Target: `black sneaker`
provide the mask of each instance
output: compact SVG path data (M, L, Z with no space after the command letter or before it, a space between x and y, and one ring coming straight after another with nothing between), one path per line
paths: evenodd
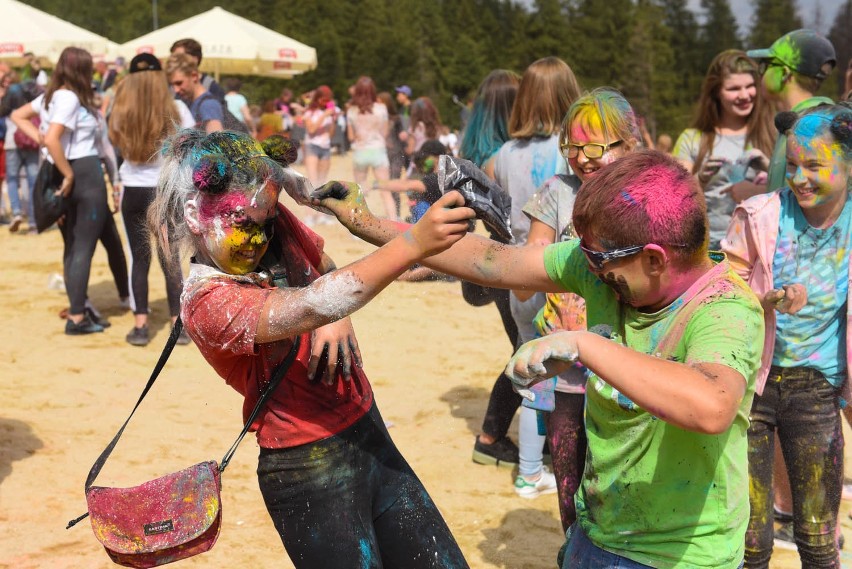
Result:
M126 336L126 341L130 344L136 346L146 346L150 341L148 325L144 325L141 327L134 327Z
M85 315L93 322L98 325L104 328L107 328L111 326L110 322L98 312L94 309L88 306L84 310Z
M104 331L104 327L92 321L86 313L80 322L75 324L72 320L68 319L66 322L65 335L82 335L102 332Z
M513 468L518 464L519 458L519 451L517 446L508 437L504 437L491 444L483 444L477 435L472 457L473 462L480 464L491 465L495 465L499 467Z

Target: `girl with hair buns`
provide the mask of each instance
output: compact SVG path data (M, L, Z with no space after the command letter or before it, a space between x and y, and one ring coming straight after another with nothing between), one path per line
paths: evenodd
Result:
M119 149L124 160L119 170L119 181L114 188L121 193L121 211L131 256L131 307L134 313L134 326L126 336L126 342L136 346L146 346L150 340L148 324L148 276L151 260L150 238L146 221L147 211L154 198L162 160L159 149L164 139L173 134L179 126L190 128L196 123L186 105L171 94L166 76L158 59L150 54L145 53L135 56L130 63L129 73L119 84L109 122L109 136L115 147ZM182 279L179 258L167 265L162 250L158 249L157 255L166 280L166 290L170 315L173 323L179 314ZM190 340L183 331L177 343L187 344Z
M786 136L786 188L754 197L738 206L722 246L733 267L749 284L764 305L766 338L748 428L751 514L746 539L745 567L768 567L773 545L772 471L776 433L784 456L793 497L793 531L803 567L840 567L835 536L843 476L843 447L839 395L850 401L848 356L852 351L849 312L849 267L852 250L852 214L848 185L852 171L852 111L846 106L826 105L807 110L802 116L787 112L776 117L777 130Z
M108 253L110 266L122 302L129 296L126 261L118 232L107 201L107 190L100 158L105 159L111 178L115 170L114 152L106 137L106 128L96 104L92 84L93 66L91 54L82 49L70 46L63 50L44 93L12 113L12 119L18 128L34 140L43 142L42 153L47 162L41 166L52 168L52 175L66 201L66 212L60 224L64 244L63 263L65 284L70 303L64 332L69 335L81 335L102 332L109 324L88 301L87 293L93 255L98 239L102 241ZM37 128L29 119L38 115L41 125Z
M771 110L761 91L761 78L756 63L739 50L726 50L717 55L710 64L703 82L692 125L678 137L672 154L696 176L705 192L710 226L710 249L718 249L720 241L725 235L735 205L745 197L765 192L766 174L775 139L775 133L771 123Z
M182 131L167 142L157 195L149 212L149 224L165 250L176 254L182 245L194 253L182 294L181 313L186 329L207 362L245 398L242 415L247 417L272 374L291 349L297 350L295 359L253 426L261 449L257 468L260 489L269 513L293 564L299 568L347 568L356 567L421 568L468 567L432 499L390 439L361 365L358 347L348 315L363 306L411 265L445 249L463 237L473 212L456 192L443 196L418 224L380 250L339 270L323 251L323 241L278 201L283 188L302 204L309 203L301 182L286 166L296 158L295 147L278 135L268 138L262 144L235 132ZM334 195L348 191L335 181L325 186Z

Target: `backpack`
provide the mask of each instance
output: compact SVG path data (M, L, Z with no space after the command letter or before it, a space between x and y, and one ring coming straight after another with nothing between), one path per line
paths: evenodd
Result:
M232 113L230 111L225 103L217 98L209 92L205 92L193 103L198 103L194 106L196 110L192 113L197 125L201 124L200 115L200 109L201 103L205 98L209 98L217 102L221 106L223 118L222 123L224 129L245 134L249 134L250 132L247 126Z
M20 128L14 132L13 137L14 143L19 150L28 151L39 150L39 143L23 132ZM34 116L29 120L38 128L40 125L40 120L38 116Z

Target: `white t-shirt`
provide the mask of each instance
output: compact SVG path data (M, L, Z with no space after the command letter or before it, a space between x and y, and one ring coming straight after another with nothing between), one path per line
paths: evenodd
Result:
M347 112L347 121L351 125L354 138L351 145L354 150L377 149L384 149L386 145L386 134L388 126L388 110L382 102L373 102L372 113L363 113L355 106L350 107Z
M335 124L334 119L332 115L328 115L323 118L318 128L311 134L306 132L304 141L306 145L311 144L324 149L331 149L331 132L332 128ZM325 109L309 109L303 112L303 116L306 126L308 121L315 121L325 113Z
M149 162L133 162L129 160L124 160L119 170L119 179L124 187L136 187L149 188L157 186L160 172L164 160L159 152L156 157ZM195 120L186 104L180 100L174 101L179 114L181 128L193 128L195 124Z
M62 124L65 128L60 140L65 157L69 160L99 155L96 141L100 133L100 124L99 117L82 106L76 94L68 89L59 89L54 92L48 108L43 108L44 94L40 95L30 103L33 111L39 114L41 123L39 128L42 134L46 134L51 123ZM52 163L54 162L46 148L42 148L42 154Z

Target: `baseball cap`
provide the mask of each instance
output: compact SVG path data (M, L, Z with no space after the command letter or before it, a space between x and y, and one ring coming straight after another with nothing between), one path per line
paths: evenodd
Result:
M788 33L778 39L767 49L750 50L746 52L749 57L759 60L775 59L802 75L819 79L825 79L832 71L836 63L836 53L833 45L828 39L812 30L806 29L800 29Z
M153 54L147 53L140 53L132 58L129 68L129 73L134 73L144 71L161 71L162 67L160 62Z
M412 93L412 89L407 85L402 85L400 86L395 88L396 93L402 93L409 97L411 97Z

